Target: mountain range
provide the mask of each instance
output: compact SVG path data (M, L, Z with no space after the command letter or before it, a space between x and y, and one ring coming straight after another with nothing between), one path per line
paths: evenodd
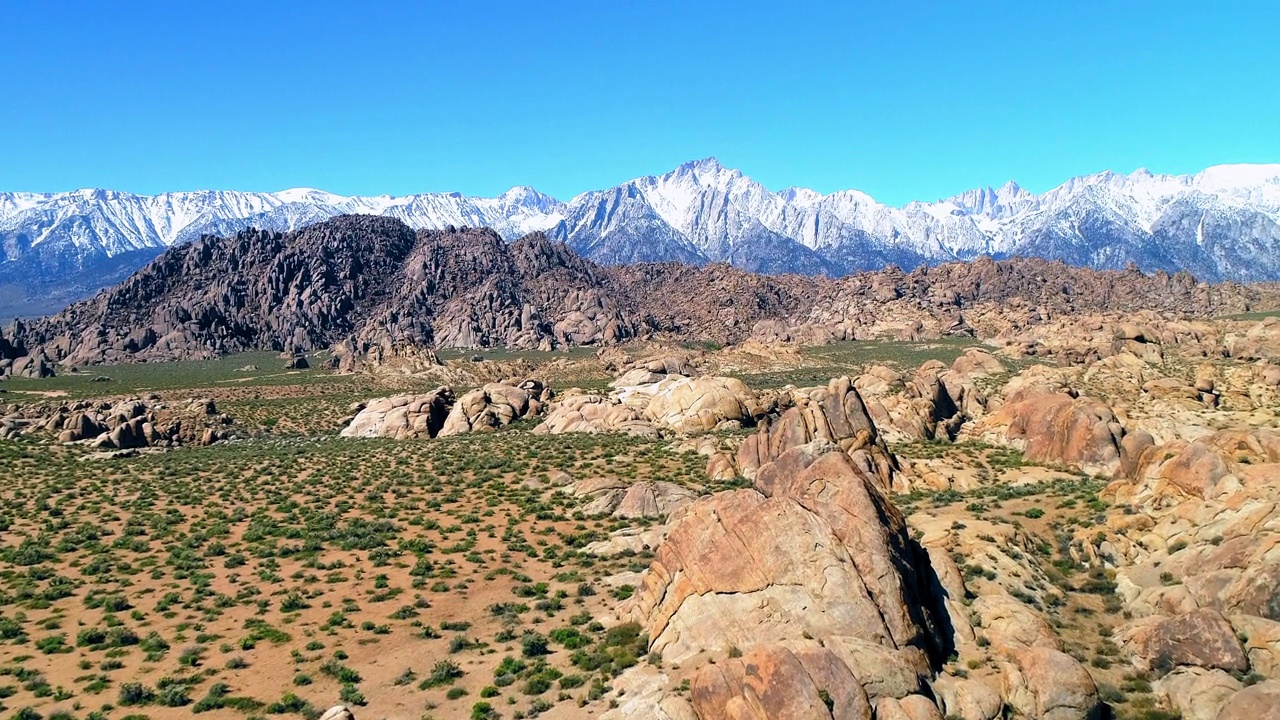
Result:
M538 231L509 242L490 228L415 230L397 218L346 214L293 231L247 229L224 237L208 236L169 249L121 283L50 316L0 327L0 374L42 377L58 367L213 357L248 350L276 350L289 356L327 349L339 368L422 360L428 348L548 349L620 343L638 339L725 344L747 340L817 342L889 336L909 338L998 331L1038 323L1065 313L1161 311L1186 316L1221 315L1276 305L1261 287L1202 283L1186 272L1099 271L1036 258L994 260L988 257L918 268L908 273L899 268L860 272L839 278L757 274L724 264L646 263L606 266L584 258Z
M753 272L836 276L893 265L909 268L989 255L999 257L1033 256L1101 269L1186 270L1205 280L1263 281L1280 279L1280 165L1219 165L1193 175L1159 175L1140 170L1128 175L1107 172L1075 178L1040 195L1010 182L1001 187L973 190L944 200L891 207L853 189L826 194L798 187L774 191L711 158L681 165L667 174L644 177L561 201L528 187L517 187L495 198L476 198L456 193L346 197L308 188L267 193L227 191L174 192L148 196L98 189L59 193L0 192L0 314L47 313L123 279L170 247L209 235L231 235L247 227L280 231L294 230L342 214L367 214L397 218L415 230L487 226L509 241L539 231L597 263L612 264L673 260L691 264L722 262Z

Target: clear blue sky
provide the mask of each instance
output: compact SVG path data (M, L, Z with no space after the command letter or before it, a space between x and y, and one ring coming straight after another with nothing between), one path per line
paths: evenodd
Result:
M54 191L102 186L141 193L204 188L270 190L307 185L349 195L449 191L491 195L524 183L563 198L711 155L776 189L797 184L825 191L853 187L891 204L935 198L1012 179L1037 192L1073 176L1108 169L1183 173L1226 162L1280 162L1280 2L1260 2L869 2L375 2L120 2L0 0L0 190Z

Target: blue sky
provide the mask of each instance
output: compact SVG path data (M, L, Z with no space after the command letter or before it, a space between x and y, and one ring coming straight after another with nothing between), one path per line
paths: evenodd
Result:
M0 190L56 191L102 186L141 193L202 188L268 190L307 185L349 195L449 191L491 195L524 183L563 198L711 155L776 189L796 184L826 191L854 187L892 204L933 199L1011 179L1040 192L1074 175L1109 169L1183 173L1226 162L1280 162L1280 2L1116 2L587 2L573 3L113 2L0 0Z

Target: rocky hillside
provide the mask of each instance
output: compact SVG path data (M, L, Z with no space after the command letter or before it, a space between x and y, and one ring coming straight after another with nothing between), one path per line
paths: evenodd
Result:
M604 267L581 258L566 246L536 232L509 244L491 229L413 230L395 218L344 215L295 232L247 230L225 238L207 237L172 249L116 287L43 320L14 324L0 335L0 372L33 376L48 374L55 365L209 357L253 349L300 353L329 349L354 363L413 354L427 348L542 348L610 344L638 337L728 343L751 338L811 342L879 336L996 333L1017 326L1047 322L1060 313L1153 310L1193 317L1246 311L1274 301L1264 290L1231 284L1209 285L1185 273L1144 275L1136 270L1095 271L1034 259L957 263L907 272L894 268L841 278L758 275L723 264L701 266L667 263Z
M415 229L443 229L453 226L490 226L509 241L540 230L584 257L603 264L674 261L696 264L722 262L754 272L837 276L896 264L909 268L980 257L1039 257L1102 269L1120 269L1132 261L1146 271L1185 269L1210 280L1260 281L1280 279L1280 165L1222 165L1191 175L1155 175L1142 169L1127 176L1109 172L1074 178L1040 195L1013 184L972 190L945 200L889 206L853 189L826 194L798 187L775 192L740 172L709 158L684 164L664 174L633 179L609 189L585 192L564 203L524 186L490 199L456 193L431 193L402 196L346 197L308 188L265 193L222 191L179 192L148 196L99 189L60 193L0 193L0 314L57 308L122 279L169 247L193 241L205 234L229 235L250 226L286 232L344 214L372 214L399 219Z
M599 270L537 233L508 246L493 230L414 231L396 219L346 215L293 233L247 230L226 238L208 238L172 249L120 285L49 318L9 328L7 343L13 348L36 348L57 362L78 363L206 357L251 349L271 349L298 353L327 348L344 341L450 347L535 347L544 339L576 344L618 341L636 333L638 322L623 315L603 291Z

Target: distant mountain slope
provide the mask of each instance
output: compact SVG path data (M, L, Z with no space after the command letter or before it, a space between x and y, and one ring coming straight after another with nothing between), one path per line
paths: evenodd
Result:
M11 324L0 331L0 374L44 375L55 365L202 358L249 350L276 350L291 354L331 348L337 357L358 363L395 357L416 358L427 348L544 348L610 344L644 336L680 342L736 342L752 337L852 338L885 322L902 329L924 319L942 330L965 327L963 314L1019 305L1027 323L1069 312L1160 310L1188 316L1252 310L1263 295L1259 288L1199 282L1188 273L1097 271L1041 259L979 260L921 267L909 272L894 268L839 277L755 274L723 263L696 265L673 262L601 266L537 231L510 243L490 229L414 230L394 217L340 216L291 232L252 229L175 246L118 285L45 318Z
M895 264L908 268L989 254L995 257L1034 256L1098 268L1119 269L1132 262L1144 270L1189 271L1206 280L1280 280L1280 165L1227 165L1184 176L1102 173L1073 179L1043 194L1032 194L1014 184L971 191L936 202L889 207L854 189L825 195L798 187L775 192L712 159L687 163L666 174L641 178L562 202L524 186L494 198L472 198L454 192L406 196L345 197L306 188L269 193L207 191L141 196L102 189L54 194L0 193L0 313L19 307L55 307L116 282L169 247L210 234L232 234L247 227L286 232L346 213L395 217L415 229L488 226L509 242L537 230L569 245L582 256L606 264L676 260L687 263L725 262L756 272L840 275Z

